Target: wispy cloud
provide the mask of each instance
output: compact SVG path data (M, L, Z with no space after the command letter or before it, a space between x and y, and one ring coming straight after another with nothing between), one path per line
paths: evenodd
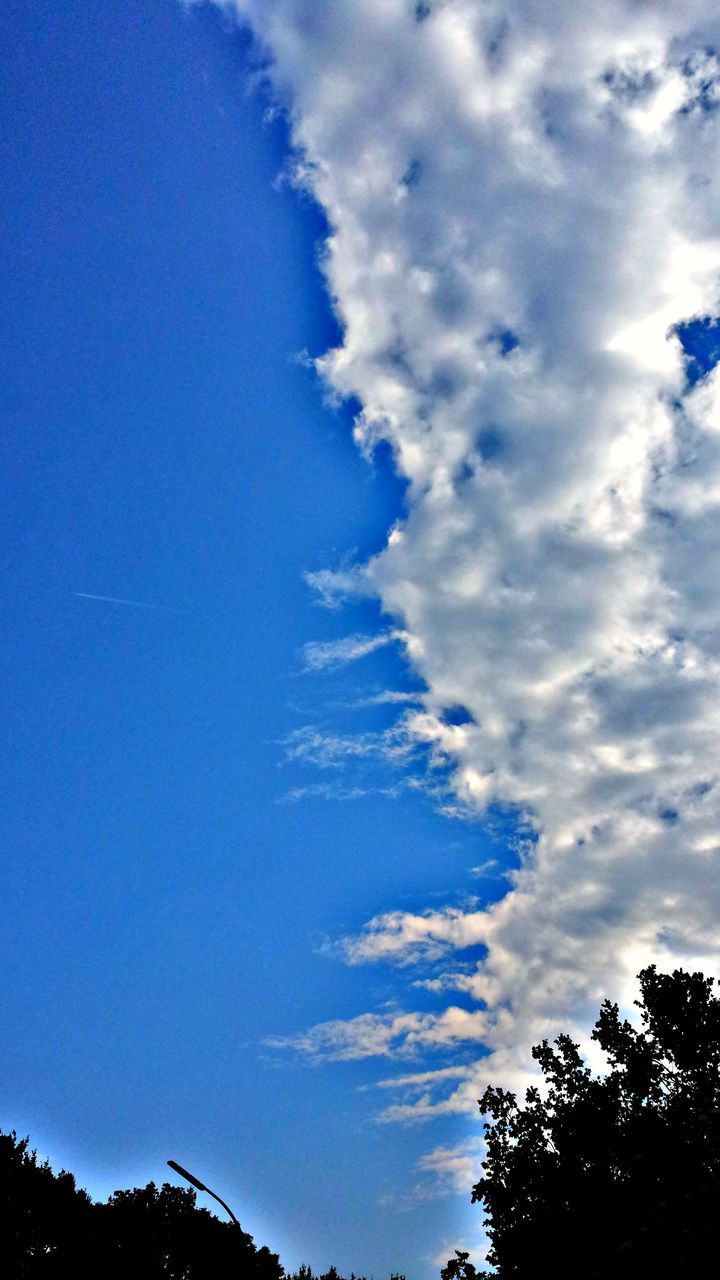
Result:
M381 960L403 966L436 959L451 950L458 950L486 942L488 932L486 912L479 910L468 910L461 908L446 908L440 911L428 910L420 914L398 911L385 913L370 920L358 935L345 939L341 945L347 960L353 965Z
M418 1163L417 1168L424 1177L416 1189L416 1193L421 1197L452 1193L467 1195L480 1177L481 1167L485 1152L485 1143L479 1136L451 1146L439 1146L424 1155Z
M473 1075L475 1067L466 1065L457 1065L438 1069L416 1072L385 1078L375 1082L375 1087L387 1089L399 1089L405 1091L422 1091L430 1084L436 1085L443 1081L466 1079Z
M269 1038L265 1043L270 1047L294 1049L318 1060L354 1060L372 1057L387 1057L399 1054L405 1057L412 1057L422 1050L446 1048L460 1044L481 1041L485 1030L483 1014L451 1006L440 1014L428 1014L396 1012L384 1014L364 1014L352 1019L325 1022L298 1036Z
M490 858L477 865L470 868L471 874L478 878L490 878L494 879L503 874L498 859L494 858Z
M404 726L400 724L385 731L371 732L360 734L342 734L326 731L316 726L306 725L292 732L282 743L288 760L298 761L322 768L341 768L353 761L380 760L396 765L403 764L418 753L418 745L406 732Z
M394 630L374 635L353 635L330 641L310 641L303 646L304 665L307 670L321 670L337 668L358 660L377 650L397 641L405 639L403 631Z
M390 705L394 704L399 705L418 703L422 702L422 693L391 690L386 690L360 698L355 705L360 706Z
M309 799L319 799L340 802L354 801L378 795L393 799L397 798L407 787L407 783L401 782L389 787L353 785L348 786L337 780L326 783L314 783L289 789L284 795L280 797L278 803L295 803Z
M374 596L376 591L368 579L366 568L362 565L348 565L336 570L324 569L307 572L304 576L309 587L315 592L318 603L329 610L337 610L349 599Z

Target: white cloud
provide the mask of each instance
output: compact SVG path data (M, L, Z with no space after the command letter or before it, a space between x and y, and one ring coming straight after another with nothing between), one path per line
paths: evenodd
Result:
M494 858L487 858L482 863L470 868L471 874L476 877L482 879L490 878L495 879L500 877L502 873L498 859Z
M403 782L387 787L353 785L349 786L344 785L335 779L330 783L314 783L303 786L293 787L277 799L277 804L292 803L312 798L341 802L356 801L372 795L382 795L391 799L397 798L405 788Z
M404 637L401 631L391 631L372 635L353 635L330 641L310 641L303 646L303 656L306 669L313 670L333 669L355 661L395 641L402 641Z
M392 690L384 690L366 697L358 701L355 705L360 706L366 706L390 704L397 704L420 703L422 700L422 695L418 692L411 692Z
M346 601L351 598L374 595L373 590L367 580L364 567L360 565L351 565L339 570L324 569L304 574L308 586L316 593L318 602L324 607L333 610L337 609Z
M325 602L371 592L404 635L407 657L426 688L420 711L405 713L396 746L418 743L452 770L452 805L479 816L495 801L524 814L538 833L505 897L484 911L386 912L344 945L349 961L433 962L475 941L486 949L474 973L445 974L439 990L457 984L483 1004L473 1024L490 1052L447 1094L447 1078L390 1110L395 1119L474 1109L482 1083L525 1080L531 1043L566 1026L583 1036L602 996L632 1002L634 973L645 963L720 968L719 771L720 729L720 378L713 374L688 392L676 323L720 310L720 212L719 9L708 0L616 0L584 5L574 0L439 0L420 24L409 1L228 0L226 6L248 17L273 54L272 81L291 114L300 178L324 207L331 229L324 266L344 341L317 363L330 389L361 402L355 437L364 450L386 440L407 486L407 515L367 565L314 577ZM294 1043L311 1053L392 1056L437 1041L449 1008L434 1021L415 1013L322 1025ZM296 754L326 764L387 749L385 740L297 738ZM457 704L469 711L468 723L450 726L442 714Z
M386 1089L421 1090L430 1083L436 1083L441 1079L449 1080L464 1079L472 1074L472 1066L452 1066L428 1071L415 1072L410 1074L386 1078L376 1082L377 1087Z
M470 1012L451 1005L440 1014L394 1012L385 1014L364 1014L352 1019L331 1021L319 1024L307 1032L295 1037L274 1037L265 1042L272 1047L296 1049L316 1059L353 1060L376 1056L404 1055L411 1056L421 1050L443 1048L464 1043L482 1041L485 1030L485 1020L482 1012Z
M383 760L392 764L401 764L418 753L418 744L405 728L404 721L385 731L371 732L361 735L331 733L315 726L307 725L292 732L283 742L287 759L307 762L321 768L339 768L349 761L370 759Z
M417 1166L422 1175L429 1175L429 1180L421 1183L419 1189L420 1194L440 1194L450 1192L468 1194L480 1176L485 1147L483 1140L479 1137L451 1146L439 1146L422 1156Z
M483 911L467 911L461 908L446 908L440 911L429 910L421 914L397 911L386 913L370 920L359 935L344 940L343 947L346 958L351 964L382 960L404 965L415 963L421 959L436 959L448 950L472 946L485 941L487 916Z

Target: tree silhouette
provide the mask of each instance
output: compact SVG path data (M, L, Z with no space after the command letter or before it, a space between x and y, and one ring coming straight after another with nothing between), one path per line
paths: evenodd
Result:
M39 1164L36 1154L28 1152L28 1139L17 1140L16 1135L0 1133L0 1228L5 1274L11 1277L60 1276L59 1258L68 1264L68 1274L72 1274L76 1260L74 1244L88 1234L92 1204L86 1193L77 1189L72 1174L62 1171L56 1177L47 1162Z
M344 1280L344 1277L340 1276L336 1268L332 1265L327 1272L315 1275L310 1267L306 1264L302 1263L297 1272L293 1273L287 1275L286 1280ZM400 1273L391 1273L389 1280L405 1280L404 1274ZM356 1276L354 1272L350 1276L349 1280L366 1280L365 1276Z
M94 1204L85 1192L77 1189L71 1173L54 1174L48 1163L41 1164L28 1147L28 1139L18 1140L16 1134L0 1134L0 1226L4 1276L11 1280L126 1280L220 1280L225 1277L240 1280L281 1280L284 1274L277 1256L265 1248L256 1249L251 1237L231 1223L223 1222L203 1208L197 1208L194 1190L150 1183L146 1187L115 1192L106 1204Z
M8 1280L231 1280L343 1280L334 1266L316 1278L310 1267L303 1265L295 1275L286 1275L277 1256L265 1247L256 1248L250 1235L197 1206L195 1191L166 1184L159 1188L151 1181L145 1188L116 1191L105 1204L93 1203L85 1192L76 1188L73 1175L64 1171L55 1176L48 1162L40 1163L35 1152L29 1151L29 1140L0 1132L0 1276ZM403 1275L393 1274L389 1280L405 1280ZM365 1280L352 1274L350 1280Z
M473 1201L483 1201L491 1247L488 1258L500 1280L606 1278L700 1279L716 1270L720 1238L720 1001L713 995L713 979L679 970L659 975L653 965L639 973L641 1028L621 1019L617 1005L605 1000L592 1035L608 1057L609 1069L604 1077L593 1076L569 1036L561 1035L552 1048L546 1041L532 1049L546 1079L546 1089L529 1088L522 1107L513 1094L498 1088L487 1089L479 1105L491 1118L486 1124L487 1155L483 1176L473 1190ZM491 1280L490 1272L477 1273L465 1253L458 1252L442 1271L443 1280Z
M103 1280L123 1280L127 1277L171 1277L178 1280L197 1280L246 1277L256 1280L279 1280L283 1273L277 1257L266 1248L256 1249L251 1237L232 1223L221 1221L207 1210L196 1206L196 1192L191 1188L179 1188L166 1183L159 1188L152 1182L143 1188L116 1191L107 1204L95 1206Z

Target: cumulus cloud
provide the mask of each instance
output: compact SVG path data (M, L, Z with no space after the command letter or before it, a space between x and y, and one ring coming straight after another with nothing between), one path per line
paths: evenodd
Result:
M720 383L717 371L690 379L677 327L720 310L720 13L711 0L612 0L587 6L572 0L442 0L419 7L409 1L228 0L226 6L250 21L271 55L270 78L292 121L298 178L324 207L330 228L323 268L344 337L317 365L329 389L362 405L354 430L361 449L386 441L407 487L407 512L377 556L352 570L315 576L325 603L372 593L403 636L408 659L427 692L402 721L402 750L412 741L449 769L454 810L483 816L489 805L502 805L534 829L505 897L484 910L388 911L343 945L349 961L425 965L480 942L483 956L470 975L449 962L437 991L459 987L479 1003L469 1025L488 1049L472 1076L397 1103L395 1118L474 1108L483 1081L522 1082L531 1043L566 1026L582 1036L603 995L631 1004L636 970L649 961L719 970L720 912L718 747L720 742ZM437 1040L450 1008L436 1017L412 1012L325 1024L294 1043L312 1054L391 1056ZM320 764L380 748L367 738L322 745L305 737L296 749ZM449 723L447 708L466 708L464 723Z

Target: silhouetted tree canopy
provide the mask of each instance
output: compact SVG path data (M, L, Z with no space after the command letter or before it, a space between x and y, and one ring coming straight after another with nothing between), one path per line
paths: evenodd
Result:
M567 1034L532 1049L545 1077L547 1089L528 1089L523 1107L512 1093L489 1087L479 1103L490 1118L486 1125L487 1154L483 1176L473 1190L473 1201L483 1201L491 1247L487 1258L501 1280L580 1280L652 1277L656 1280L697 1280L716 1273L720 1246L720 1002L713 993L714 980L680 970L660 975L653 965L639 973L641 1029L620 1018L618 1006L605 1000L592 1035L607 1055L609 1070L604 1077L593 1076ZM459 1253L442 1271L443 1280L481 1280L466 1253Z
M29 1140L0 1132L0 1274L4 1280L119 1280L303 1280L344 1280L333 1266L323 1275L315 1276L310 1268L303 1265L295 1276L285 1274L277 1256L264 1247L257 1249L251 1236L196 1205L196 1191L165 1184L159 1188L152 1182L143 1188L116 1191L105 1204L94 1203L85 1191L77 1189L73 1175L63 1170L56 1176L47 1162L39 1163L36 1153L29 1150ZM389 1280L404 1280L404 1276L392 1275Z
M0 1134L1 1273L10 1280L61 1280L166 1280L212 1280L229 1277L257 1280L280 1280L284 1273L277 1256L264 1248L256 1249L251 1237L231 1223L223 1222L203 1208L197 1208L194 1190L150 1183L146 1187L116 1192L105 1205L93 1203L85 1192L77 1189L72 1174L62 1171L58 1176L29 1149L28 1139L18 1140L16 1134Z
M327 1272L316 1275L309 1266L302 1263L297 1272L288 1275L286 1280L346 1280L341 1276L333 1265ZM388 1280L405 1280L405 1276L400 1273L392 1273ZM349 1280L366 1280L365 1276L356 1276L354 1272L350 1275Z

